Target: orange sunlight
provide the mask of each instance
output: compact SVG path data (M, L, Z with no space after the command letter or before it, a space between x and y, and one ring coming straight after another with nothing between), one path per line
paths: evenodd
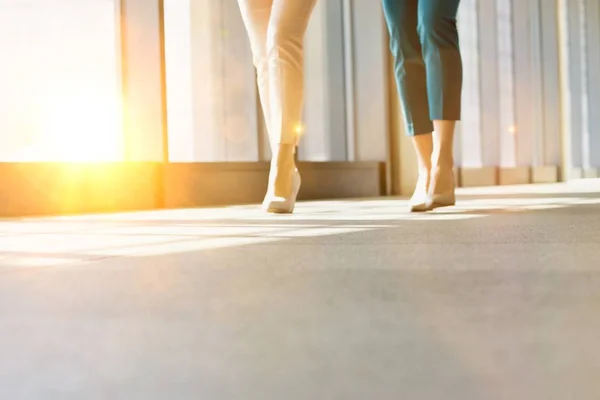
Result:
M123 157L123 134L121 110L122 104L115 90L110 90L111 85L104 82L86 82L85 86L78 82L63 82L49 85L40 98L35 111L31 114L31 136L26 145L22 147L18 157L20 161L89 162L100 162L121 161Z

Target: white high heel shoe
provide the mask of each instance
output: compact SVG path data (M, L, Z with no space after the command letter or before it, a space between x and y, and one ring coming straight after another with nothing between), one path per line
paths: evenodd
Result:
M456 203L455 192L450 192L448 193L436 194L429 196L427 202L427 206L431 209L454 206Z
M288 213L293 213L297 197L301 184L301 177L299 172L296 168L293 174L294 174L292 178L292 186L290 195L286 197L280 197L272 195L267 195L263 202L263 209L268 212L273 213L279 213L283 214Z
M409 212L424 212L430 210L430 206L428 203L429 198L428 195L428 185L429 177L424 175L419 178L415 190L409 202Z
M446 172L446 178L450 181L451 185L445 185L447 189L439 193L435 193L436 189L436 183L440 178L441 174L437 174L431 173L434 180L427 200L427 206L431 209L454 206L456 204L455 189L456 185L454 179L454 174L452 170Z

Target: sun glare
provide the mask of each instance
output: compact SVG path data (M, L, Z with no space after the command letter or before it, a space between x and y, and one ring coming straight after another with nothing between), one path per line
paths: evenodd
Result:
M32 140L23 148L19 158L24 161L94 162L117 161L122 160L122 147L123 137L120 111L121 107L119 98L114 91L106 90L101 90L96 83L92 87L76 88L65 85L55 85L47 90L46 94L42 96L38 107L39 112L32 116L32 123L34 130Z

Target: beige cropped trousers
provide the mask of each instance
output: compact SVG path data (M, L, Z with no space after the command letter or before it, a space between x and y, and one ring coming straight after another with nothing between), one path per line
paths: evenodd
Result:
M303 40L310 16L317 0L238 0L243 20L248 34L253 55L253 61L256 68L259 92L272 150L279 144L296 145L302 129L301 125L304 90L304 73Z

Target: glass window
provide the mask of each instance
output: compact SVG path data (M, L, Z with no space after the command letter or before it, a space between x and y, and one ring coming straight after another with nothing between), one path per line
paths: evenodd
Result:
M0 0L0 47L2 54L0 69L0 162L34 161L110 161L122 159L123 143L121 118L119 58L118 9L114 0Z
M165 34L165 51L167 82L167 104L169 136L169 159L178 162L189 162L194 161L194 119L192 66L192 54L191 9L190 0L168 0L164 2Z
M460 5L458 16L458 26L461 44L461 52L463 59L463 76L462 107L463 111L460 125L461 133L461 143L462 166L467 167L478 167L482 165L481 152L476 149L481 149L481 120L480 77L479 70L480 66L478 17L477 0L463 0Z
M513 40L512 3L504 0L496 0L496 6L498 21L498 50L499 84L501 131L501 141L500 162L502 167L510 167L515 165L516 161L515 156L515 136L516 131L514 111L514 85L513 62L514 58L513 49Z
M236 0L219 2L212 0L165 0L165 46L168 120L169 136L169 160L174 162L249 161L256 161L259 157L258 105L255 75L249 43Z

